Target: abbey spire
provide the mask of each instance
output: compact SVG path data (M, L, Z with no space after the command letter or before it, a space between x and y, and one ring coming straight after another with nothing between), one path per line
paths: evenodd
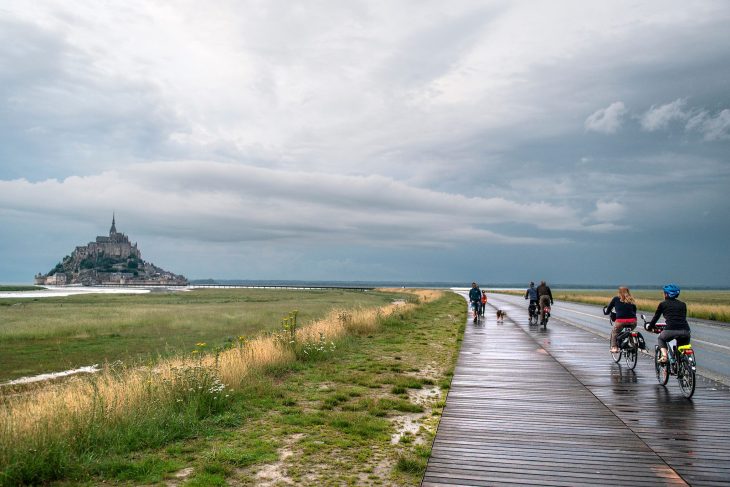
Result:
M109 236L116 234L117 232L115 225L115 214L113 211L113 218L112 223L109 234L111 235Z

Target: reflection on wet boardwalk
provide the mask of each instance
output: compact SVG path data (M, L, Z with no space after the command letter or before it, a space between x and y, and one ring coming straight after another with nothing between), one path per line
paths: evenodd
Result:
M493 313L489 313L485 325L468 324L455 374L423 482L424 486L447 485L533 485L556 486L613 485L730 485L730 390L711 381L699 380L693 401L682 398L674 378L665 388L656 383L652 361L642 356L635 372L614 364L608 354L606 340L553 319L545 330L527 325L526 312L492 295L489 304L509 312L504 324L496 324ZM653 347L654 337L650 336L646 342Z

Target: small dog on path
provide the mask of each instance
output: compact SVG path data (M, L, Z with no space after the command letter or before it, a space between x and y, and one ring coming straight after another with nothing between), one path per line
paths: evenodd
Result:
M504 317L506 317L506 312L501 310L497 310L496 315L497 319L497 323L503 323L504 321Z

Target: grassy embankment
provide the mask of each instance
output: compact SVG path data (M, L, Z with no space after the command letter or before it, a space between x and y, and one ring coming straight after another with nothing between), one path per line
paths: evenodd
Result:
M730 291L724 290L689 290L681 292L680 298L688 304L688 316L693 318L714 320L724 322L730 322ZM558 289L553 291L553 299L604 306L617 294L617 290L572 290ZM632 294L635 298L638 309L648 311L654 311L663 297L661 289L653 290L645 290L632 290ZM516 295L524 295L524 291L490 291Z
M128 295L94 294L54 298L0 299L0 382L19 377L69 369L106 361L148 362L192 350L196 343L203 342L212 347L235 341L236 337L275 329L281 316L294 309L298 309L300 321L305 322L322 317L332 308L384 305L394 299L391 293L324 290L320 291L234 289Z
M279 481L305 485L417 485L422 475L463 331L466 310L462 297L429 291L419 293L421 304L388 305L376 309L340 310L299 329L290 318L282 332L239 342L233 349L160 361L155 368L108 368L100 374L4 399L0 415L0 480L2 484L55 482L66 484L112 482L153 483L167 479L186 485L262 484ZM416 425L412 432L399 434L399 425Z

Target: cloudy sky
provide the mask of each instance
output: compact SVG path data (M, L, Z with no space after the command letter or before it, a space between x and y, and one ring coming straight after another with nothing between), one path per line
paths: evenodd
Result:
M0 5L0 274L0 282L28 282L37 271L46 272L75 247L107 232L114 210L118 229L138 242L145 259L191 278L522 282L543 278L554 283L637 285L675 281L685 285L728 285L730 273L730 29L730 4L725 1L346 1L227 1L201 2L4 0Z

